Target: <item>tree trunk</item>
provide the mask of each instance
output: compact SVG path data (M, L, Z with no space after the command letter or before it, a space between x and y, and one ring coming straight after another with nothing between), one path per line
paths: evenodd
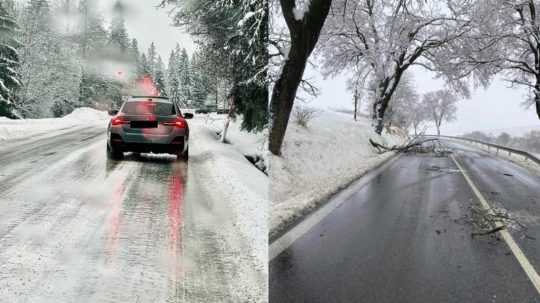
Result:
M374 107L375 113L375 132L379 135L381 135L384 127L384 117L386 110L388 107L391 97L391 96L387 94L383 94L383 96L379 98L381 99L376 100Z
M227 118L226 118L220 140L222 143L226 143L227 139L227 134L229 126L234 114L235 110L235 101L236 97L235 92L234 93L230 95L228 99L229 107Z
M358 102L358 90L359 89L355 88L354 99L354 121L357 121Z
M300 21L297 19L294 12L296 8L295 0L280 0L283 15L290 33L291 43L289 54L278 79L274 86L270 103L271 118L272 122L269 137L269 149L272 154L277 155L281 155L281 149L298 88L301 82L307 61L313 50L319 38L320 32L330 10L332 0L312 0L308 10Z
M295 51L294 55L292 47L289 57L280 76L274 87L271 100L272 122L272 127L270 131L269 142L269 148L273 155L281 155L281 149L296 95L297 90L302 78L307 62L307 57L302 58L303 50Z
M537 78L535 86L535 90L534 92L535 96L534 99L536 111L538 117L540 120L540 78Z
M219 81L216 77L216 91L215 95L216 109L217 111L219 108L218 109L219 105Z

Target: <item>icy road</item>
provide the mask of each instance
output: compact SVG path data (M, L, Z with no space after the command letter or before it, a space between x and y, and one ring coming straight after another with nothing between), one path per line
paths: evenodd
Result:
M275 255L270 265L270 302L294 302L376 302L380 303L407 302L423 303L440 302L513 302L529 303L540 302L538 272L540 268L540 176L513 163L462 145L451 144L452 156L436 156L432 154L414 154L404 155L370 175L353 189L347 198L326 216L317 219L317 212L309 218L313 223L312 228L302 234L294 235L300 225L284 236L297 239L277 252L274 241L271 246L271 254ZM490 233L489 218L500 220L508 227L501 232ZM482 212L479 193L496 212L495 217ZM508 245L508 239L513 239L515 246Z
M189 163L177 162L174 157L160 156L128 156L121 162L107 160L105 150L105 128L86 128L74 131L68 129L24 140L4 141L0 149L0 302L140 302L262 302L266 295L266 267L255 247L258 243L246 237L241 228L256 228L251 226L239 227L242 209L225 201L228 193L220 192L220 186L209 171L213 167L212 158L203 152L194 152ZM199 134L195 130L193 136L194 145ZM266 239L262 238L260 245L265 245Z

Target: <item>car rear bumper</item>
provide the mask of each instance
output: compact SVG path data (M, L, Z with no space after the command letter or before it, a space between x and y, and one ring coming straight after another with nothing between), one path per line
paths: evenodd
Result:
M180 152L185 151L187 143L185 136L178 136L174 138L167 143L152 143L151 141L145 142L125 142L121 136L117 134L111 134L108 141L109 146L116 150L124 152L137 152L146 153L150 152L159 153L169 153L176 154Z

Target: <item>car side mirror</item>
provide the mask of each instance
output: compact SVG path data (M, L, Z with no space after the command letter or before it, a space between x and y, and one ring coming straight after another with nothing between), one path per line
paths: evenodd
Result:
M117 110L109 110L108 113L110 116L115 116L117 115L119 111Z
M191 119L195 116L191 113L184 113L183 115L185 119Z

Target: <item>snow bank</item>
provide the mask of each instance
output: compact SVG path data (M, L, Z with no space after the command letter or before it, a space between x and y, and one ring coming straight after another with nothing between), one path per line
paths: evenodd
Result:
M268 194L269 178L246 159L243 153L257 153L260 148L260 142L264 141L264 134L251 134L240 131L239 121L231 124L229 131L229 144L220 143L218 133L223 125L224 118L219 116L197 116L190 123L191 135L189 169L200 175L204 180L212 199L224 202L234 215L234 232L227 232L225 236L229 239L224 243L236 243L237 247L241 247L242 255L252 256L254 261L250 258L244 258L237 266L238 278L230 282L230 288L238 292L231 301L245 300L251 302L267 302L267 294L268 252L267 248L268 238Z
M239 152L246 156L254 156L262 158L266 167L268 166L267 140L268 136L267 130L259 133L249 133L241 130L241 120L239 119L230 123L227 135L227 142ZM222 132L225 121L226 115L209 114L207 115L196 116L198 120L202 122L208 128L214 131L217 134Z
M329 199L331 195L346 187L350 183L393 156L393 153L377 154L368 141L371 138L387 145L402 144L404 139L398 136L385 135L379 136L374 133L369 120L361 117L356 123L350 116L339 113L326 111L320 113L309 123L308 128L304 128L291 121L287 131L281 157L272 157L270 170L271 182L271 199L270 238L274 237L287 228L299 218L309 213Z
M28 138L26 137L44 134L54 131L69 129L91 125L105 125L105 123L109 118L108 113L89 108L77 108L70 114L64 117L60 118L34 119L26 119L16 120L0 117L0 141L11 139Z

